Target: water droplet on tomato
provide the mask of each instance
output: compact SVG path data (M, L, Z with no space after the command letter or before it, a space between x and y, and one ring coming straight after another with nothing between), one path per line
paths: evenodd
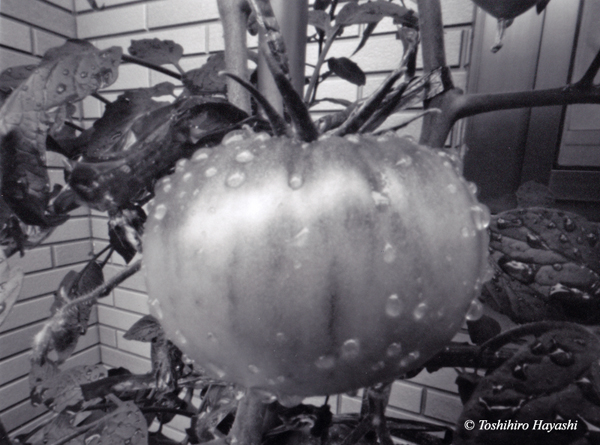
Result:
M223 137L221 144L224 145L229 145L233 143L242 141L245 139L244 132L242 131L232 131Z
M472 218L477 230L483 230L487 229L490 223L490 212L486 206L479 205L471 206L471 214Z
M217 342L217 339L214 333L212 332L208 332L206 337L209 341L214 343Z
M192 163L201 163L205 161L209 158L210 151L206 149L200 149L195 152L191 159Z
M395 261L396 257L396 249L390 243L386 243L385 247L384 245L383 256L384 262L388 263L389 264Z
M262 133L257 133L255 137L255 140L260 141L266 141L270 139L271 137L268 133L264 132L260 132Z
M413 161L411 157L407 155L404 155L400 157L396 163L396 166L403 167L409 167L412 165Z
M183 176L182 179L184 182L188 182L192 179L193 175L192 172L187 171Z
M87 78L88 74L86 71L84 71L80 73L80 77L83 78Z
M554 265L553 263L553 269L557 271L561 271L563 269L563 265L559 263L555 263Z
M420 355L419 351L415 351L411 352L399 362L399 367L404 368L408 367L420 357Z
M470 321L474 321L478 320L483 316L484 308L482 304L478 298L477 298L471 301L471 303L466 315L466 320Z
M176 172L180 172L185 169L185 168L189 161L187 159L183 158L183 159L178 160L176 164Z
M349 134L351 135L347 135L346 138L349 142L356 143L356 144L360 143L360 137L355 134Z
M304 398L304 397L300 396L290 395L285 395L281 394L278 398L279 403L283 406L287 408L291 408L299 405L303 402Z
M229 176L226 181L227 186L231 187L232 188L236 188L240 186L244 183L246 177L245 173L240 171L236 171Z
M70 73L68 69L64 69L62 73L62 74L66 76L70 74L68 73Z
M347 360L351 360L357 358L359 354L360 350L360 342L356 339L350 339L345 341L342 345L341 350L341 358Z
M277 342L280 344L287 342L287 336L282 332L278 332L275 337Z
M154 216L155 219L160 221L164 218L167 212L167 208L166 205L161 203L162 204L159 204L155 207Z
M467 182L467 188L474 197L476 195L478 190L477 185L473 182Z
M452 194L455 194L457 191L457 186L454 184L449 184L447 187L448 192Z
M56 88L56 92L59 94L61 94L66 91L66 85L62 83L59 83Z
M323 355L318 358L315 362L315 366L319 369L324 370L328 370L333 368L335 364L335 359L333 356L327 355Z
M248 163L254 160L255 156L252 152L248 150L243 150L245 151L242 151L236 155L235 160L240 163Z
M397 294L393 294L388 297L386 303L385 310L387 315L394 318L400 316L403 310L403 302L399 298Z
M402 350L402 347L400 343L394 342L389 345L386 351L386 355L389 357L394 357L399 356Z
M298 174L292 174L288 182L289 186L294 190L298 190L299 189L303 186L304 180L302 176Z
M250 373L254 374L258 374L260 371L258 367L255 365L251 364L247 366Z
M427 304L424 302L416 306L413 312L413 318L417 321L423 319L426 314L428 308Z
M205 177L209 178L214 176L216 175L218 171L217 168L213 167L209 167L205 172Z

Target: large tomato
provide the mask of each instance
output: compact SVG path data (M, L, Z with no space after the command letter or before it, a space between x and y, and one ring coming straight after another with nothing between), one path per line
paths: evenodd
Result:
M512 19L522 14L534 6L539 3L546 3L550 0L471 0L489 14L499 19Z
M151 309L173 341L198 364L224 379L283 397L340 393L398 376L423 363L450 341L462 324L487 266L487 209L477 203L468 184L457 174L449 156L394 135L331 137L308 144L284 138L271 138L263 133L245 137L236 132L211 151L201 149L188 161L180 161L174 174L157 185L144 240L144 261Z

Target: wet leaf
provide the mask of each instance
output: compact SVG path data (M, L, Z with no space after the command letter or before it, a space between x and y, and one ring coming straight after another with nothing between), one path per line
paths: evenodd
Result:
M40 63L31 74L4 102L0 111L0 142L3 153L1 167L4 173L2 180L2 194L17 216L26 224L44 226L50 226L63 223L66 217L44 214L50 197L49 179L45 166L46 137L50 131L61 126L63 121L68 114L66 108L68 104L81 99L103 87L112 84L116 79L121 52L119 48L113 47L101 52L88 42L80 40L68 40L64 45L48 50Z
M364 46L376 28L378 24L378 22L371 22L373 23L368 23L362 33L361 40L359 44L352 54L353 55L360 51Z
M183 84L193 95L212 94L224 94L226 91L226 81L224 77L219 75L220 72L226 69L224 53L220 52L212 55L208 58L206 63L202 67L186 72L182 80Z
M51 309L52 315L45 323L43 327L34 338L32 358L33 362L42 364L46 362L49 353L53 351L57 354L58 363L62 363L69 357L76 347L79 337L87 331L90 314L95 301L88 300L72 303L79 297L92 291L103 283L103 276L101 267L96 261L90 261L86 267L80 272L71 271L65 275L55 295L55 299Z
M542 320L567 320L590 324L600 320L600 231L597 225L576 214L553 209L534 207L507 211L491 217L490 232L491 263L495 270L495 277L484 285L483 299L490 306L519 323Z
M141 251L141 240L144 224L146 220L146 215L143 209L138 206L117 211L115 214L111 214L108 224L109 229L108 232L111 246L122 256L124 260L128 263L132 260L136 253Z
M7 259L3 249L0 249L0 327L6 319L19 295L23 280L23 272L19 267L9 268Z
M366 75L356 63L346 57L336 58L333 57L328 59L328 67L333 73L355 85L364 85L366 82Z
M56 412L61 412L68 408L74 409L78 404L84 400L81 389L81 385L99 380L107 376L107 370L102 364L96 365L82 365L67 369L58 373L53 373L51 376L40 381L31 389L31 397L32 403L43 403L49 408Z
M136 57L157 65L170 64L177 65L183 54L183 47L171 40L162 40L155 38L151 39L132 40L131 45L128 49L129 54Z
M85 158L75 164L69 179L70 186L87 205L98 210L115 212L147 197L159 178L169 173L179 159L190 156L199 147L217 145L226 132L230 131L247 117L246 113L223 101L208 100L198 97L192 97L177 102L173 104L155 109L136 121L127 135L127 139L121 139L119 143L122 149L113 151L112 159L104 162Z
M516 443L549 444L569 444L581 439L583 444L593 443L586 441L588 430L585 422L600 427L600 399L592 400L587 394L597 390L592 382L597 369L600 352L600 341L596 335L582 327L574 324L567 326L563 323L555 329L548 330L520 347L514 355L498 368L481 379L465 406L458 423L457 445ZM556 423L579 421L575 430L554 430L550 435L546 430L530 428L524 431L475 428L469 431L462 426L467 419L473 420L477 426L484 420L491 423L512 421L526 423L531 426L537 421Z
M11 92L23 83L32 73L36 69L37 65L27 64L29 65L23 65L11 67L6 69L0 73L0 90L7 90Z

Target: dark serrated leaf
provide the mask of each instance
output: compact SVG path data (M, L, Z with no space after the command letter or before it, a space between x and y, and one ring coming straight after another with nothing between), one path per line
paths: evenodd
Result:
M366 84L366 75L356 63L345 57L335 58L333 57L328 59L328 66L331 71L340 77L355 85L360 86Z
M548 208L533 207L503 212L493 217L490 226L491 263L495 270L495 277L484 286L483 300L518 323L543 320L567 320L593 324L600 319L600 233L597 225L576 214Z
M481 379L465 406L457 425L458 431L455 445L464 445L512 443L568 444L585 437L588 431L583 421L600 427L600 405L586 395L590 388L585 388L585 382L591 382L593 369L597 364L600 353L600 342L597 336L580 326L572 324L566 328L564 324L556 329L546 329L545 333L521 346L515 354L498 368ZM568 431L556 430L550 435L546 430L530 428L524 431L508 430L488 430L481 428L467 430L463 426L467 419L478 425L483 419L491 423L500 422L526 423L532 426L534 421L557 422L580 420L578 429Z
M197 97L191 97L152 111L136 121L128 135L134 137L122 138L117 142L122 149L114 150L111 160L103 162L85 158L75 164L69 178L69 185L87 205L98 210L115 212L147 197L158 179L171 171L179 159L191 156L198 148L215 145L220 142L225 133L235 128L248 115L225 101L209 100Z
M96 365L82 365L71 368L52 375L38 383L31 389L31 398L33 403L42 403L55 412L61 412L68 408L75 408L78 404L84 400L81 389L81 385L96 381L107 377L107 370L102 364Z
M177 65L183 54L183 47L171 40L162 40L156 38L150 39L132 40L128 52L133 56L146 61L157 65L170 64Z
M77 40L68 40L63 46L48 50L40 63L31 74L4 102L0 111L0 141L3 153L1 169L5 172L2 179L2 195L13 210L26 224L46 227L62 223L65 217L45 213L50 197L49 179L45 166L46 139L49 132L60 127L63 121L68 115L67 104L81 99L116 80L121 53L119 48L114 47L101 52L88 42Z
M133 207L117 211L116 213L110 215L108 226L109 241L112 247L122 256L126 263L129 263L137 253L141 251L141 238L143 234L143 229L146 218L146 214L140 206L133 206Z
M159 339L163 339L165 334L158 320L154 317L150 315L146 315L131 326L125 333L123 337L128 340L134 340L144 342L151 342Z
M185 87L193 94L199 95L206 94L224 94L226 91L226 79L218 74L226 68L224 53L220 52L212 55L208 58L206 63L202 67L186 72L183 77L182 81Z

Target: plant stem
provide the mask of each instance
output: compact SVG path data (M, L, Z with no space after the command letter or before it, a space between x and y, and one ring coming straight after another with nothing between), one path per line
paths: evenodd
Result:
M112 278L92 291L71 301L60 309L63 312L68 310L73 306L89 301L92 301L105 296L109 294L111 291L128 278L138 272L141 268L141 259L130 265Z
M326 58L328 52L336 37L339 32L341 27L338 25L336 25L331 32L326 35L325 45L319 55L319 59L318 59L304 96L304 102L309 105L312 99L313 92L316 88L317 83L319 78L321 68Z
M225 62L227 70L246 81L248 80L248 55L246 37L246 24L248 19L249 11L246 0L218 0L218 7L223 27L225 46ZM230 78L227 79L227 94L228 98L231 103L249 114L251 113L251 107L250 96L246 90L241 85Z
M237 411L233 425L228 437L228 442L232 444L247 445L260 445L262 441L264 423L268 409L268 405L264 403L260 395L254 389L249 389L238 405Z

